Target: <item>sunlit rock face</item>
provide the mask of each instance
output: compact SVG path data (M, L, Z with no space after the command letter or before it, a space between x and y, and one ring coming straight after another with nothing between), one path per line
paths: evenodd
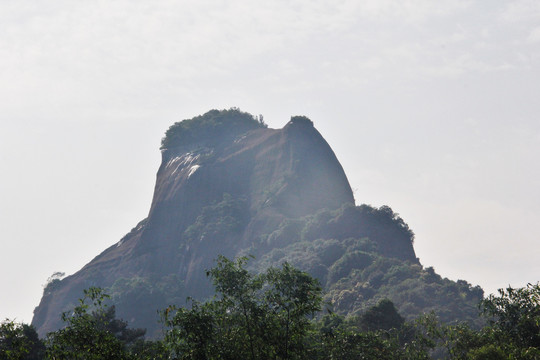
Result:
M184 305L186 296L202 298L210 294L211 288L204 271L211 267L218 253L231 257L241 254L254 254L260 256L269 249L268 238L284 221L308 216L324 209L336 209L354 202L352 191L342 167L330 147L306 117L294 117L281 129L269 129L260 120L236 109L222 111L213 110L201 116L175 124L169 129L162 145L162 162L158 171L152 204L147 218L134 227L124 238L104 251L76 273L67 277L50 289L46 289L39 305L35 310L33 324L42 336L61 327L60 314L74 306L85 288L92 286L106 287L115 304L118 316L130 322L131 326L147 328L150 336L159 331L157 311L172 303ZM411 244L405 256L415 259Z

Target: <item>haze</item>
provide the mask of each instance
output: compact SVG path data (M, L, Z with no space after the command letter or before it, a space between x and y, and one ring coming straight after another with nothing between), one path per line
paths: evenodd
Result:
M533 0L499 1L448 0L266 1L114 1L80 2L54 0L46 2L0 2L0 230L0 317L30 322L48 277L57 270L72 274L121 237L147 215L160 158L159 145L165 130L173 123L214 109L237 107L255 115L262 114L270 127L282 127L292 115L307 115L333 148L348 176L358 204L387 205L400 214L416 234L415 249L420 261L446 278L466 280L491 292L508 285L519 286L540 280L539 244L540 192L540 120L540 2Z

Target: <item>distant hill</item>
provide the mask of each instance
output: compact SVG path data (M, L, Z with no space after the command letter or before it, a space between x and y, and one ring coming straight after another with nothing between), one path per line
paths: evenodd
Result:
M231 257L250 254L256 257L251 266L256 271L287 261L317 277L326 290L327 307L336 312L348 315L358 314L385 297L391 299L403 315L409 318L433 309L445 321L475 319L476 305L483 295L482 290L463 281L454 282L440 277L430 268L424 269L416 257L413 247L414 234L405 222L387 206L376 208L366 205L356 206L348 180L333 151L307 117L295 116L281 129L269 129L261 119L236 109L210 111L203 115L176 123L167 131L161 145L162 157L149 215L118 242L104 251L76 273L61 280L55 280L46 287L32 322L41 336L62 326L59 314L74 307L84 288L92 286L105 287L115 303L118 316L128 321L130 326L147 328L149 336L159 336L158 310L170 304L184 305L187 297L203 298L211 296L211 286L205 274L219 254Z

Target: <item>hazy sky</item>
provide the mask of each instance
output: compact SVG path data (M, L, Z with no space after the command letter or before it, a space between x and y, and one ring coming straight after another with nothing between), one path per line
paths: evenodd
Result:
M292 115L307 115L333 148L349 178L358 204L389 205L404 218L416 234L415 251L423 264L454 280L464 279L491 292L508 285L519 286L540 280L540 116L540 1L407 0L141 1L0 1L0 319L8 317L29 323L48 277L55 271L74 273L147 216L160 159L159 143L166 129L175 122L215 109L238 107L255 115L262 114L270 127L281 128Z

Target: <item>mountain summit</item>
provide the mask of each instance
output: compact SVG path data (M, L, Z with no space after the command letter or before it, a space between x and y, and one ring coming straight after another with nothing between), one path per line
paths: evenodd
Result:
M254 271L286 260L317 276L328 292L328 299L339 312L352 313L377 300L380 287L386 284L383 278L398 265L409 275L400 275L403 279L429 277L416 258L412 244L413 232L388 206L377 209L364 205L355 207L352 191L343 169L332 150L307 117L295 116L281 129L269 129L261 119L236 109L212 110L200 116L179 122L170 127L162 141L162 162L158 171L153 199L148 216L117 243L108 248L75 274L48 284L32 321L41 336L61 327L60 314L74 307L84 288L95 286L107 288L119 315L133 326L147 328L149 336L158 336L159 326L156 311L170 304L184 305L187 295L202 299L211 295L211 288L205 273L220 254L230 257L251 254L255 256ZM412 315L436 305L427 303L423 306L413 303ZM460 285L471 299L475 290L466 283ZM445 287L443 279L432 273L431 281ZM349 282L351 287L349 295L342 293Z

